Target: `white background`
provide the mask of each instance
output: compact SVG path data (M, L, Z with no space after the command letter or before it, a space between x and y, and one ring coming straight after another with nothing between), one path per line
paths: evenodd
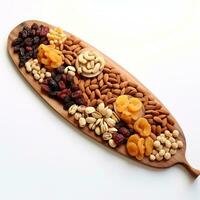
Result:
M196 200L200 198L200 183L199 178L194 180L182 166L176 166L166 170L156 170L124 158L98 145L67 124L45 104L41 100L26 84L17 72L6 51L7 37L12 28L22 21L30 19L39 19L61 27L68 31L73 33L96 47L112 58L133 74L160 98L178 120L184 131L187 141L187 151L186 156L191 165L200 169L200 56L200 0L170 0L166 1L156 0L127 0L119 1L113 0L89 1L73 0L69 1L59 0L52 2L48 0L7 0L1 1L0 12L0 129L0 200L81 200L97 200L108 199L112 200L131 199L169 199Z

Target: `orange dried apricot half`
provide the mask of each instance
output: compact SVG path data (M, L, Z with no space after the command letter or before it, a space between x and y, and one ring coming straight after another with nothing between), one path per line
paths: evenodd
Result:
M129 99L129 101L128 110L133 113L137 112L137 111L141 110L142 106L143 106L142 103L138 98L133 97Z
M139 152L138 148L136 144L132 142L128 143L127 144L127 150L129 155L135 157L138 153Z
M134 126L134 130L142 136L145 137L149 136L151 132L151 127L148 121L144 118L140 118L135 122Z
M127 95L123 95L119 96L116 100L116 108L118 112L123 112L127 107L129 103L129 100Z
M139 153L142 155L144 155L145 151L144 140L144 138L140 138L137 143L138 145Z
M153 139L151 137L147 137L146 139L145 137L145 154L146 156L150 156L151 152L152 154L153 148Z
M131 135L128 139L127 143L133 142L133 143L137 144L140 138L138 134L133 134L135 135Z

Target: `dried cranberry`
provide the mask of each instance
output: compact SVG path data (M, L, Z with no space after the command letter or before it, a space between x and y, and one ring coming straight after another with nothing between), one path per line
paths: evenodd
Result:
M42 42L43 44L48 45L49 43L49 41L48 40L44 40L46 41Z
M12 42L12 46L15 46L20 44L23 40L24 39L17 37L19 38L17 38Z
M71 89L74 93L75 91L79 90L79 86L74 84L72 84Z
M71 94L71 90L68 88L67 88L63 90L62 91L60 91L68 96L72 95Z
M74 77L69 74L67 74L66 79L67 81L72 82L73 78Z
M80 90L78 90L72 93L72 98L75 99L82 97L82 91Z
M26 51L32 51L33 50L32 47L28 46L25 47Z
M123 135L118 133L113 133L113 139L118 146L124 143L125 139Z
M124 127L120 127L122 128L119 128L118 132L124 136L125 137L129 137L130 135L130 133L128 129Z
M57 97L62 100L64 100L64 99L67 95L64 93L61 93L57 94Z
M60 89L62 90L66 88L65 83L63 81L59 81L58 84Z
M47 93L51 92L51 90L49 86L44 84L41 84L41 90Z
M41 27L40 36L46 36L49 31L49 28L42 25L39 27Z

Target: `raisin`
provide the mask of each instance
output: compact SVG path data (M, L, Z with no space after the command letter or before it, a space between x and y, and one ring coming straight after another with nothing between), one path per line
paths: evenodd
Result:
M24 40L24 45L27 46L32 46L33 42L33 39L29 37Z
M17 38L12 42L12 46L15 46L20 44L21 42L22 44L23 39L21 38Z
M37 25L39 24L33 23L31 27L31 29L37 30L39 26Z
M85 98L76 98L75 101L76 104L79 105L85 105L86 103L84 99Z
M27 51L32 51L33 50L32 47L28 46L26 46L25 49Z
M79 86L74 84L72 84L71 89L74 93L75 91L79 90Z
M28 35L28 34L27 30L23 30L22 33L22 38L26 38Z
M113 139L118 146L124 143L125 142L125 138L122 134L114 133L113 134Z
M39 36L35 36L33 39L33 43L36 44L37 44L41 41L40 40Z
M20 48L19 44L18 46L17 44L14 48L14 53L18 53Z
M20 56L25 56L25 50L22 46L19 50Z
M41 90L47 93L51 92L51 90L49 86L44 84L41 84Z
M63 108L65 109L63 110L68 110L70 107L71 106L75 103L72 101L69 102L64 104Z
M61 80L62 75L61 74L57 74L54 79L57 83L58 82Z
M61 67L57 68L57 73L61 74L65 73L64 72L65 67L63 66L59 66Z
M130 135L130 133L128 129L124 127L122 127L119 129L119 133L120 133L125 137L129 137Z
M58 91L59 89L58 85L55 80L51 79L48 83L48 84L52 91Z
M64 99L64 103L68 103L72 101L71 97L70 96L66 96Z

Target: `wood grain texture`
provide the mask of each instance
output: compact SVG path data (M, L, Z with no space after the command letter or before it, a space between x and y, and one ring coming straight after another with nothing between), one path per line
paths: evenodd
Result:
M48 104L67 121L80 130L86 135L92 138L98 142L102 144L108 146L102 141L101 137L95 135L93 131L90 131L87 127L80 129L75 122L72 116L68 115L67 111L64 110L62 105L57 101L48 97L48 96L42 93L41 90L40 84L36 81L34 79L31 75L26 72L25 68L19 68L18 66L19 62L18 55L13 53L13 49L11 45L12 41L18 36L19 30L20 32L25 25L31 26L30 25L35 22L39 24L47 25L52 28L54 28L54 26L48 24L40 21L33 20L29 20L21 23L12 30L9 35L7 45L7 49L10 56L15 64L15 66L19 71L24 78L45 102ZM172 166L176 164L180 164L184 165L193 176L196 177L200 174L200 171L192 168L188 163L185 158L186 144L185 138L182 130L177 121L174 118L175 122L175 128L181 132L180 138L184 144L184 148L178 150L176 154L170 160L166 161L164 160L159 162L157 161L152 162L146 157L140 162L146 165L157 168L167 168ZM103 55L106 61L109 65L113 66L119 70L119 72L127 77L129 81L137 82L138 85L145 90L146 94L151 94L155 99L158 102L163 106L164 106L146 87L124 69L108 57L93 47L82 40L82 42L86 47L94 50L98 52ZM126 152L125 145L121 145L121 146L113 150L131 159L135 159L129 156ZM71 33L65 32L68 35L72 35Z

